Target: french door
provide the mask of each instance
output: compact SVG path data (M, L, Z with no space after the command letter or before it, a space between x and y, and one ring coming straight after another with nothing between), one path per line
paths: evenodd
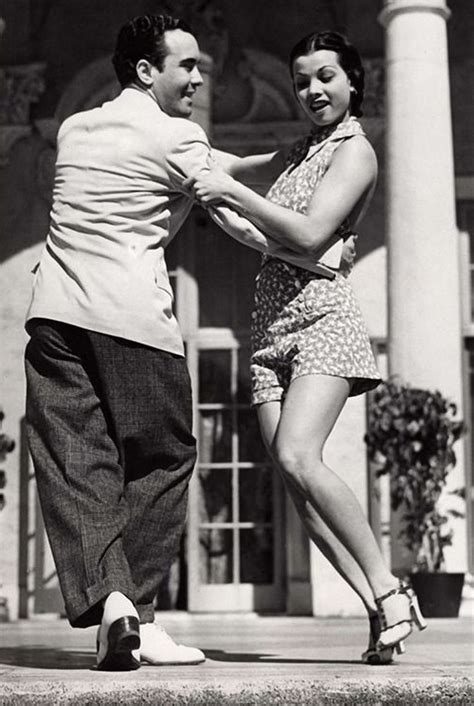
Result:
M249 338L254 279L260 263L260 255L236 243L220 231L202 211L196 210L189 218L185 229L176 238L176 247L169 254L176 264L176 271L169 257L168 264L176 274L176 310L186 343L187 359L193 383L195 431L198 442L198 461L190 488L187 540L188 587L188 608L193 611L276 611L284 609L284 528L282 493L278 477L271 467L260 437L256 414L250 403Z
M255 412L250 406L248 372L248 341L236 338L231 331L209 332L204 329L200 333L196 348L189 352L191 369L196 373L198 394L195 405L197 419L198 461L190 492L188 550L189 574L189 609L195 611L225 611L278 610L283 609L282 540L282 515L280 490L276 475L268 463L260 437Z

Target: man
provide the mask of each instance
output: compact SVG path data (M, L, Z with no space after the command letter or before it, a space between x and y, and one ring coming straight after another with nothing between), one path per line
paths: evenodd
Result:
M191 393L180 332L172 311L172 295L163 252L192 208L190 179L206 166L211 149L203 129L189 121L194 94L201 83L198 45L185 22L166 16L141 16L127 23L120 31L113 63L123 90L115 100L67 119L59 131L55 186L50 228L36 276L26 327L31 337L26 350L28 439L37 477L39 496L69 620L74 628L99 625L97 664L103 670L136 670L142 661L153 664L197 664L205 659L201 650L178 645L154 622L154 597L177 552L185 517L188 484L195 460L195 441L191 432ZM243 241L272 255L283 249L245 222ZM234 236L239 224L232 225L232 213L224 209L222 219Z

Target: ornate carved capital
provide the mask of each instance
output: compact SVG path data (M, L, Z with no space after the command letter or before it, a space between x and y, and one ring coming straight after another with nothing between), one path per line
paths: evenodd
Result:
M38 101L45 88L44 73L46 65L42 62L23 65L7 66L0 68L0 84L1 88L0 103L0 125L28 125L30 121L30 112L31 104Z
M32 127L27 125L10 125L6 126L0 125L0 167L5 167L8 163L11 150L15 143L22 139L29 136L32 132Z

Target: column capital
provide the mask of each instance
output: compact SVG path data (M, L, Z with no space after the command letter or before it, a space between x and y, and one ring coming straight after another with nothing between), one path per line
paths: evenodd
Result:
M451 12L447 6L445 0L384 0L384 6L378 17L380 23L386 28L393 17L399 14L425 12L440 15L443 19L448 20L451 14Z
M40 62L21 65L0 66L0 126L25 125L30 125L30 110L32 104L38 102L45 89L44 73L47 64Z
M32 127L29 125L0 125L0 168L4 168L9 164L11 151L16 143L32 134Z

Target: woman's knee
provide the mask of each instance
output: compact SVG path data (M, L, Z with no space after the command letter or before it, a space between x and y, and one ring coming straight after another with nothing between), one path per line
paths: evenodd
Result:
M322 459L321 450L316 446L308 444L304 442L296 441L292 442L284 439L277 439L274 445L273 454L277 464L284 477L304 489L307 484L310 477L313 479L318 476L318 471L322 464Z

